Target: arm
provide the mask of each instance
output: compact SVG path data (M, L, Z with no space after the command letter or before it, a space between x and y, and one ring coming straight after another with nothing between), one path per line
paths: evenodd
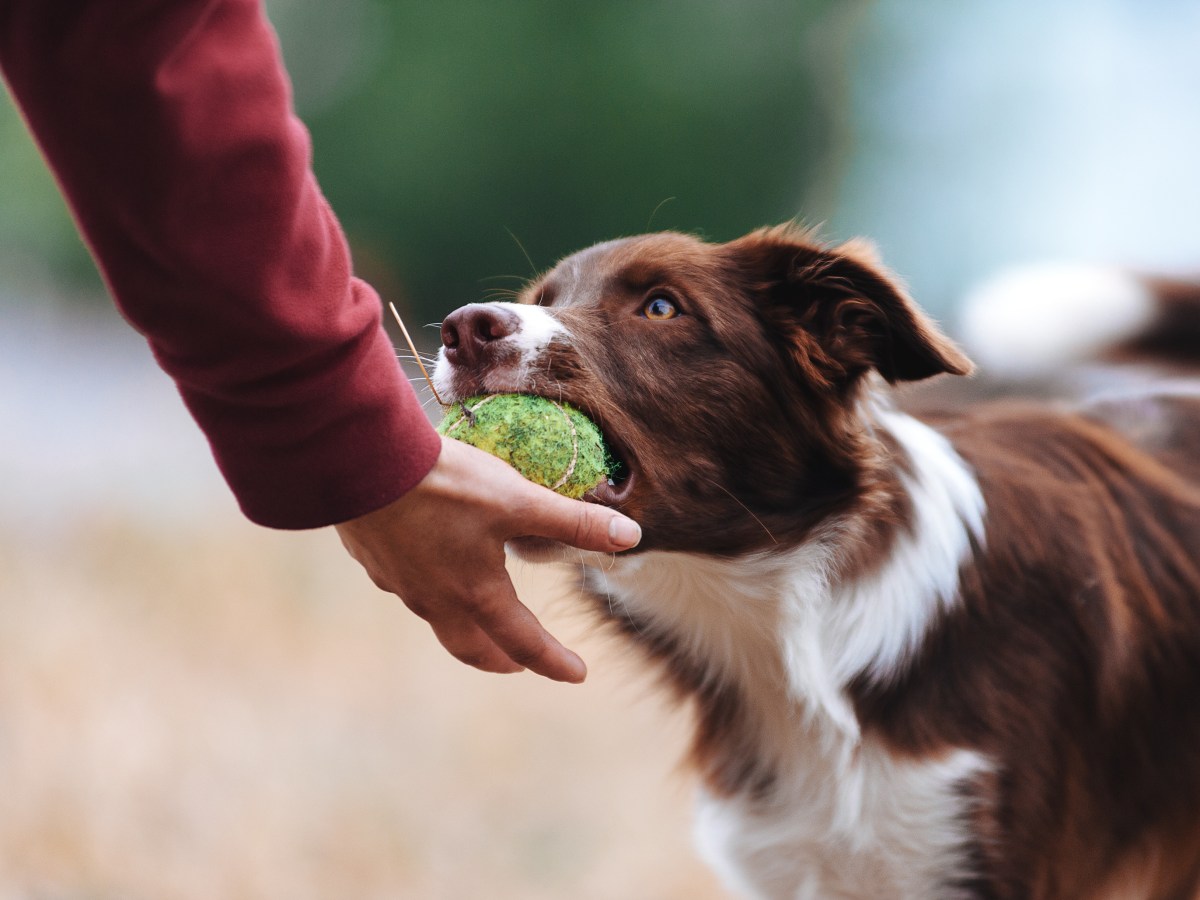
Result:
M345 520L378 508L405 493L431 469L441 446L399 370L381 322L379 301L368 286L352 277L345 240L310 171L308 134L291 112L290 93L272 30L254 0L0 0L0 65L76 216L77 220L121 312L146 336L160 365L175 379L184 401L210 441L215 458L249 519L274 527L303 529Z
M566 500L532 485L481 451L439 440L402 375L380 321L380 303L369 287L352 276L346 242L310 171L308 134L295 117L275 38L257 0L0 0L0 67L55 173L118 307L147 338L161 367L172 376L247 517L268 527L305 528L337 523L344 543L379 585L401 595L457 657L485 669L508 672L523 665L562 681L582 679L582 663L550 637L517 600L503 567L503 541L518 534L551 537L605 552L636 544L637 526L610 510Z

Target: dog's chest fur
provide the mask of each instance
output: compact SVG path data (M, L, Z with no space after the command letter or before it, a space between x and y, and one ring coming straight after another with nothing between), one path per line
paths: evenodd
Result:
M856 540L853 522L837 522L797 548L731 559L661 552L600 562L588 571L587 582L619 621L662 659L675 682L696 699L699 725L695 757L706 779L697 814L697 844L731 887L749 896L816 898L847 897L932 898L957 896L953 883L969 876L971 781L990 767L981 754L953 746L919 757L893 752L879 736L861 731L849 688L858 677L888 682L919 649L926 629L957 600L957 573L971 543L982 531L983 501L969 471L943 438L913 419L886 412L879 415L912 464L904 481L913 519L876 569L845 579L837 567L846 542Z

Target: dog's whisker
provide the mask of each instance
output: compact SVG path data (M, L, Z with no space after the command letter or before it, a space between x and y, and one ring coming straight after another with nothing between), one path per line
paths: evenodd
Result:
M507 228L506 231L519 248L524 256L530 267L531 272L536 276L537 268L526 249L514 232Z
M627 611L617 611L614 602L615 593L612 589L608 574L611 570L611 566L607 569L602 567L596 570L604 584L603 593L609 616L613 622L625 622L639 638L645 639L646 635L637 618Z
M762 529L777 546L780 542L767 527L758 516L753 513L744 503L725 487L718 482L705 476L701 476L707 481L725 493L747 513Z

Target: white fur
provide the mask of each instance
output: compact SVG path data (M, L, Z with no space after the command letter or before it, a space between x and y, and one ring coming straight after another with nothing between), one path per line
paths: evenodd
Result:
M962 874L967 805L957 788L989 767L986 758L965 749L950 749L937 759L919 760L893 756L874 738L862 735L846 689L860 674L884 683L901 673L936 618L958 601L958 573L973 540L983 540L984 503L974 477L943 436L899 412L875 411L877 424L890 431L912 460L913 476L904 481L915 513L912 531L899 537L883 566L859 580L839 581L833 563L854 533L853 522L834 522L798 549L727 560L688 554L648 553L613 559L590 555L589 584L629 614L639 628L670 634L688 656L716 679L739 686L752 733L745 739L780 776L770 797L701 798L697 827L700 849L733 888L754 896L773 898L933 898L951 874Z
M531 365L536 359L537 355L554 340L566 334L565 328L546 308L528 304L504 303L495 305L503 307L506 311L517 314L521 321L521 328L507 339L512 341L520 348L524 362Z
M962 335L965 348L985 372L1011 377L1028 377L1046 373L1064 364L1085 360L1117 341L1132 336L1152 322L1156 312L1154 296L1134 277L1119 270L1081 265L1042 265L1011 269L980 285L965 298L962 316Z
M779 759L787 753L795 702L784 687L788 679L779 641L783 617L783 594L805 574L797 571L790 556L758 554L735 561L685 553L649 552L615 559L590 553L583 556L595 565L586 572L589 586L633 616L635 627L670 635L713 682L742 685L753 699L755 733L749 736L769 759Z
M911 533L901 536L887 564L872 576L843 587L845 597L839 605L855 610L857 615L845 623L842 642L847 649L841 666L844 677L865 670L874 680L885 683L896 676L920 645L929 622L941 611L950 609L958 600L958 572L969 553L972 538L982 545L984 538L985 501L972 472L942 434L910 416L887 410L876 410L877 419L907 453L914 472L911 476L901 473L901 480L913 505L915 525Z
M984 757L968 750L953 750L936 759L918 761L892 755L873 739L860 744L853 760L834 767L816 751L799 746L782 787L766 802L743 797L728 799L703 795L698 805L694 831L698 848L728 886L742 896L778 900L880 900L947 900L955 896L946 884L953 878L971 874L963 850L970 807L959 790L990 767Z
M511 352L515 358L511 363L484 371L482 386L482 392L497 393L519 391L526 378L529 368L536 364L540 353L554 341L569 339L569 333L562 324L543 307L530 304L506 303L474 304L469 306L495 306L504 312L517 315L521 322L515 332L497 340L506 352ZM448 401L460 400L462 392L456 383L455 367L449 364L443 346L439 350L432 382L438 394Z

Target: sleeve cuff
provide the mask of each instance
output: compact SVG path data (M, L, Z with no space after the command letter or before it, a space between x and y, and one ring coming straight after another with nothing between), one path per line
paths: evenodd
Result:
M380 326L366 335L352 357L321 377L329 383L305 392L308 400L279 407L231 406L206 395L182 390L185 402L207 436L218 465L245 515L259 525L281 529L310 529L339 523L382 508L402 496L425 477L437 460L442 443L401 370L386 334Z

